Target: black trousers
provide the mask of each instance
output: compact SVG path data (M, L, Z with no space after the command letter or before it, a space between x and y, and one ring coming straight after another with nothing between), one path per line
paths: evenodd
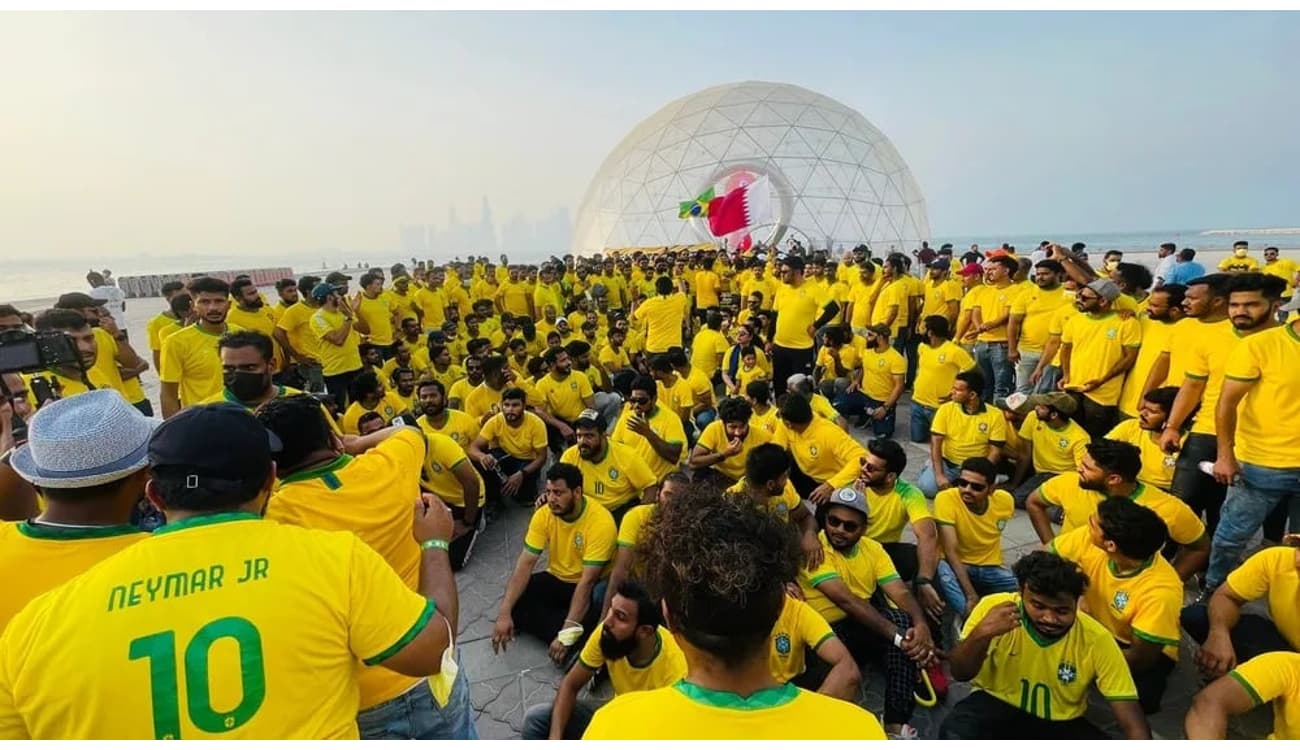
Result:
M1169 492L1181 499L1199 516L1204 515L1207 534L1212 537L1219 521L1221 509L1226 496L1226 486L1218 483L1213 477L1199 470L1199 464L1204 461L1214 462L1217 455L1216 435L1190 434L1184 439L1177 461Z
M968 740L1094 740L1111 739L1105 733L1082 717L1064 721L1050 721L1036 717L981 690L977 690L953 707L940 726L939 740L961 739Z
M468 533L451 541L448 551L452 570L457 571L463 568L469 560L475 542L479 533L484 527L485 518L482 511L481 505L475 527ZM448 506L453 518L460 521L464 521L465 515L465 508L458 506Z
M502 494L504 482L496 471L486 471L476 467L484 479L486 496L485 503L496 503L506 499ZM496 460L501 474L508 478L516 472L521 470L532 461L512 457L500 448L490 452ZM538 495L537 485L539 476L535 475L525 475L517 493L511 498L521 505L532 506Z
M1248 613L1242 613L1237 624L1230 632L1230 638L1239 664L1259 655L1276 651L1289 652L1296 651L1295 647L1283 637L1273 621L1259 615ZM1180 618L1182 628L1199 644L1203 644L1209 633L1208 609L1205 604L1196 604L1183 608Z
M1175 668L1177 663L1162 653L1154 663L1144 668L1135 670L1130 665L1130 671L1137 689L1140 705L1146 715L1157 713L1160 709L1160 704L1168 683L1168 678ZM1120 642L1121 649L1128 649L1127 645Z
M527 586L512 610L512 617L517 632L530 633L549 645L563 627L577 584L562 581L546 571L532 573ZM583 624L588 633L599 615L598 608L589 606Z
M332 375L324 376L324 383L326 391L333 397L336 406L340 411L345 410L349 402L348 391L351 383L362 370L356 370Z
M813 371L814 359L814 349L810 347L803 349L794 349L773 345L771 360L772 368L772 384L774 397L785 393L788 378L792 375L801 373L811 375Z
M1089 398L1085 394L1073 393L1074 398L1079 407L1075 419L1085 430L1093 440L1103 438L1118 422L1118 406L1104 406Z
M915 694L918 677L918 666L900 649L853 618L845 618L831 627L859 665L871 664L882 666L886 677L884 724L902 724L910 721L915 708ZM830 666L809 650L806 660L807 671L794 681L798 686L815 691L829 672ZM893 622L900 632L906 631L911 625L910 615L900 610L873 604L879 613Z

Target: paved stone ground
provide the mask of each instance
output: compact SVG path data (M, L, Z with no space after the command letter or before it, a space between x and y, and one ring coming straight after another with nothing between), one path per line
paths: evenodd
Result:
M527 707L550 701L563 674L548 659L545 645L528 636L519 637L504 654L493 654L490 637L506 582L518 556L529 517L528 509L512 508L487 529L477 541L470 564L457 576L460 595L460 629L461 667L470 677L479 733L486 739L518 739ZM1179 664L1170 681L1161 712L1148 719L1157 738L1183 738L1183 718L1202 681L1192 663L1192 644L1185 638ZM1019 510L1003 534L1007 565L1040 546L1025 513ZM918 707L912 722L922 738L934 738L947 706L953 705L970 692L967 684L954 684L945 703L930 709ZM1270 711L1264 707L1234 722L1230 736L1238 738L1263 738L1271 729ZM879 715L883 708L884 680L878 669L867 668L858 703ZM907 406L900 407L899 435L908 452L908 466L903 478L914 481L926 458L926 448L906 442ZM1088 716L1097 724L1114 732L1114 723L1104 702L1095 696ZM610 696L607 682L592 700L607 700ZM854 436L865 443L869 436L857 431Z

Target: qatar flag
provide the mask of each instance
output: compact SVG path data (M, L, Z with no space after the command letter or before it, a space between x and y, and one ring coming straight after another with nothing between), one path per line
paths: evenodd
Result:
M708 219L711 233L717 238L761 223L768 220L771 214L771 195L770 180L764 175L748 185L743 185L708 203Z

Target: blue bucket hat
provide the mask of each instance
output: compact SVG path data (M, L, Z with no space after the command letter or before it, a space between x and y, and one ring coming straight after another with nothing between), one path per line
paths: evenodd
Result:
M145 417L113 390L101 389L55 401L41 408L32 418L28 426L28 442L15 450L10 459L11 467L24 479L38 487L61 488L78 488L99 486L122 478L148 466L148 441L161 420Z

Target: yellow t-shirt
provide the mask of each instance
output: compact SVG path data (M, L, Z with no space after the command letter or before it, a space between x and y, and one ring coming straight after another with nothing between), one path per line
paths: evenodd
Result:
M1061 343L1071 345L1070 372L1066 373L1069 387L1077 387L1088 381L1101 378L1121 359L1126 348L1139 349L1142 343L1141 328L1135 318L1124 319L1114 312L1099 316L1084 314L1074 316L1063 328ZM1086 394L1087 398L1104 406L1117 406L1123 388L1124 374L1105 381Z
M1118 405L1122 414L1129 416L1136 416L1140 409L1146 381L1156 360L1167 347L1167 341L1173 333L1175 324L1155 321L1143 314L1137 317L1139 323L1142 342L1137 359L1125 379Z
M1235 454L1239 461L1270 468L1293 468L1300 464L1294 442L1294 426L1300 423L1300 338L1295 331L1296 323L1291 323L1247 337L1234 348L1224 370L1224 377L1237 381L1252 382L1252 386L1238 407ZM1203 399L1202 412L1206 408Z
M793 349L809 349L814 344L810 330L820 315L824 304L819 291L815 285L806 281L797 288L783 283L776 291L772 309L777 312L776 330L771 342L776 346Z
M945 318L949 317L949 303L959 303L962 297L962 289L959 282L951 278L936 282L928 278L923 281L924 298L920 314L921 321L926 317L937 315Z
M147 335L150 351L161 352L161 342L160 333L161 329L169 325L175 324L179 321L168 313L160 313L148 321L146 328Z
M500 285L497 297L504 311L514 316L526 316L530 315L529 303L533 294L526 283L505 281Z
M583 666L594 672L603 666L607 667L611 684L616 696L640 691L653 690L672 685L686 676L687 668L685 657L677 642L666 628L659 626L656 631L657 645L649 663L642 665L633 665L628 657L606 660L600 646L600 640L603 630L603 624L592 631L578 657Z
M581 373L572 372L562 380L557 380L553 374L548 374L537 381L536 390L542 402L537 405L544 408L553 416L567 422L574 422L586 407L586 400L594 396L591 380Z
M773 677L779 682L786 683L803 673L805 668L805 649L817 650L825 641L836 636L826 619L807 603L787 595L784 604L770 635L769 667Z
M490 448L499 448L511 456L526 461L531 461L547 449L548 439L545 423L535 414L526 411L520 423L513 427L505 420L504 414L499 413L489 418L477 435L486 441Z
M405 295L399 293L394 289L384 290L383 295L386 299L389 308L397 312L397 321L399 325L404 319L411 318L419 321L419 317L414 309L416 292L409 289Z
M786 438L786 446L794 456L797 465L804 474L820 483L829 482L835 489L853 484L860 470L860 460L866 453L865 448L835 424L819 416L815 416L801 434L789 428L783 431Z
M268 503L265 515L270 520L311 529L354 533L389 564L411 591L418 590L421 552L412 535L412 504L419 493L418 472L425 454L425 442L415 430L402 430L360 456L341 455L333 462L321 468L284 477ZM362 708L373 706L402 694L419 680L381 667L371 667L358 671Z
M446 319L446 308L449 303L444 291L440 288L423 287L414 292L414 303L419 309L421 313L421 325L426 331L439 329ZM521 314L527 315L526 307Z
M682 346L682 327L686 313L684 304L685 296L678 291L668 295L657 295L647 298L638 304L632 316L632 322L647 331L647 337L644 345L647 352L663 353L673 346Z
M719 290L722 282L717 274L709 270L700 270L695 274L692 286L695 293L695 304L697 308L702 310L707 308L719 306Z
M545 550L548 556L548 572L563 581L575 583L581 578L583 566L603 567L613 558L616 539L616 529L611 515L603 506L584 497L578 517L571 521L559 518L544 505L534 511L524 539L524 547L538 556Z
M261 333L272 339L273 351L273 364L272 371L277 371L283 358L279 344L274 339L274 330L278 324L271 307L264 306L252 311L247 311L232 303L228 312L226 322L237 328Z
M385 391L384 395L375 407L367 409L358 401L352 401L344 412L341 423L344 434L359 435L359 420L365 414L372 411L378 414L383 420L385 426L391 425L394 418L408 410L408 406L395 391Z
M752 424L738 452L711 467L735 482L744 477L746 461L750 452L757 446L772 442L772 436L764 431L753 429ZM701 433L697 444L714 453L720 452L726 448L730 442L723 421L716 420L705 427Z
M1152 485L1166 491L1170 488L1177 461L1177 454L1169 454L1164 452L1159 443L1159 433L1143 430L1138 419L1126 419L1117 424L1105 437L1128 443L1139 448L1142 466L1138 476L1138 481Z
M973 414L967 413L960 404L947 402L937 408L931 427L931 433L945 437L942 446L942 457L947 461L959 465L968 458L987 457L990 443L1005 443L1009 429L1003 413L999 410L981 402L980 411Z
M597 358L600 364L612 373L619 370L628 369L630 366L630 359L628 349L623 347L615 351L612 345L606 344L600 350Z
M1087 432L1077 423L1071 419L1067 419L1066 425L1058 430L1050 425L1039 420L1036 412L1030 411L1026 416L1018 432L1021 439L1030 443L1033 467L1036 472L1048 472L1058 474L1076 471L1091 439Z
M918 488L903 480L897 480L893 488L887 492L877 492L874 488L868 487L863 488L871 514L863 535L883 544L900 542L905 525L915 523L932 517L924 495Z
M460 381L465 380L465 370L459 365L454 363L449 365L445 371L438 370L437 366L431 364L429 368L429 376L434 380L442 384L449 400L452 396L452 388Z
M464 489L454 472L457 466L469 461L466 451L447 435L423 432L428 445L423 466L420 483L422 488L437 495L450 505L461 507L465 506ZM485 498L485 489L482 476L474 470L480 502Z
M444 412L447 418L442 427L433 427L426 414L417 418L416 423L426 434L431 432L445 434L458 444L463 449L467 449L470 444L480 433L479 423L464 411L448 408Z
M677 463L666 460L655 451L648 439L628 428L628 422L632 415L634 408L631 404L626 404L609 439L613 442L623 445L635 452L647 465L656 479L660 481L688 458L687 443L683 425L677 414L657 404L647 419L652 432L665 442L682 446Z
M801 689L789 684L761 690L747 697L727 692L709 690L683 680L670 687L621 695L597 711L582 739L589 740L633 739L650 740L700 739L791 740L841 739L846 740L882 740L887 738L875 717L854 704Z
M907 369L907 363L903 356L891 346L882 351L869 350L862 353L862 390L866 396L877 401L887 402L892 394L895 386L895 378L905 378Z
M1065 326L1079 313L1073 304L1066 304L1056 310L1049 325L1049 337L1055 337L1059 340L1062 336ZM1061 361L1062 347L1058 346L1050 364L1055 367L1061 368Z
M1091 529L1084 528L1058 536L1049 546L1049 550L1062 557L1077 562L1089 578L1083 599L1083 608L1122 643L1130 644L1139 639L1159 645L1167 656L1176 661L1181 634L1179 617L1183 601L1183 584L1174 568L1158 553L1141 569L1121 576L1115 572L1106 553L1092 544Z
M803 501L799 497L792 483L787 481L780 494L764 496L761 492L748 492L747 480L743 478L725 490L725 494L736 496L746 495L764 497L764 504L758 508L778 517L783 522L789 522L789 514L791 510L801 505Z
M1229 589L1244 600L1251 601L1267 597L1269 614L1280 634L1295 648L1300 648L1300 609L1295 604L1300 601L1300 572L1295 547L1271 547L1255 553L1225 579Z
M750 421L751 428L756 428L762 431L772 442L785 443L784 438L777 438L784 430L784 426L775 407L769 406L768 411L761 415L755 411Z
M653 514L657 506L653 504L641 504L629 510L624 516L619 526L616 543L619 548L634 548L640 541L642 530Z
M719 331L704 326L696 335L692 343L690 363L693 369L698 370L712 376L719 368L719 364L731 346L724 335Z
M98 348L98 356L93 370L101 372L106 382L110 382L115 378L119 380L121 385L120 391L127 402L134 404L146 400L138 375L122 379L118 370L117 359L119 352L119 344L113 336L103 329L98 327L93 329Z
M585 498L596 502L611 512L628 503L637 503L643 491L657 483L657 478L643 459L630 447L607 440L605 452L594 462L581 457L576 445L570 447L561 455L560 462L578 466L583 476L583 490Z
M972 681L974 687L1041 719L1064 721L1080 717L1086 712L1089 688L1094 684L1105 699L1112 701L1137 701L1137 691L1121 649L1106 628L1084 612L1078 612L1075 624L1063 635L1052 641L1041 636L1023 614L1021 627L992 639L980 671ZM995 605L1010 601L1021 607L1020 594L1000 593L982 597L963 627L961 638L967 638Z
M891 312L895 313L892 322L887 323L894 332L908 324L910 299L909 301L910 286L905 278L897 278L885 284L880 290L872 309L870 321L870 325L886 324Z
M160 358L160 381L166 383L177 383L180 403L182 407L193 405L224 387L222 367L217 345L220 335L207 333L200 325L192 325L179 330L164 340ZM237 330L227 325L227 332Z
M1288 740L1300 739L1300 654L1285 652L1271 652L1253 658L1229 672L1229 676L1245 688L1257 706L1273 702L1274 729L1267 739Z
M1041 353L1046 346L1050 333L1050 324L1055 313L1061 306L1070 304L1064 286L1059 286L1051 291L1035 287L1018 295L1010 307L1011 315L1022 317L1017 349L1022 352Z
M1293 295L1294 289L1294 281L1298 268L1296 262L1287 258L1280 258L1272 263L1265 262L1258 270L1263 273L1275 276L1284 280L1286 284L1282 297L1289 297Z
M362 294L359 306L355 312L358 318L366 322L369 326L368 341L380 346L387 346L393 343L394 333L392 321L392 306L389 298L384 292L374 299Z
M809 571L802 565L799 574L799 583L808 604L829 623L837 623L848 615L816 587L832 579L840 579L854 596L864 600L870 599L878 587L900 579L896 568L881 544L865 536L847 553L840 552L831 545L824 532L820 532L819 538L823 551L823 561L816 569Z
M148 536L133 526L124 525L89 528L63 528L24 521L0 524L0 579L5 580L4 593L0 600L0 633L10 621L31 600L81 574L102 560Z
M1039 487L1038 494L1045 503L1062 507L1064 518L1058 536L1078 528L1087 528L1089 518L1096 510L1097 506L1105 497L1102 493L1079 488L1077 473L1056 476ZM1171 539L1179 544L1187 545L1198 541L1205 533L1205 527L1196 514L1181 500L1153 486L1140 483L1129 499L1152 510L1165 522Z
M0 737L44 739L358 738L358 662L380 663L415 638L433 616L435 604L412 590L380 555L353 533L308 530L243 513L219 513L171 523L36 600L12 620L0 642ZM410 502L403 513L410 524Z
M1014 500L1010 493L1003 490L995 490L990 494L987 507L983 513L976 513L962 500L959 489L954 487L939 492L935 497L934 516L936 523L953 527L958 539L957 555L962 562L969 565L990 566L1000 566L1004 563L1000 535L1015 512Z
M986 324L999 319L1008 318L1012 305L1023 291L1015 283L1001 288L989 285L982 285L974 288L967 294L971 299L971 306L979 308L982 322ZM1002 324L977 336L977 342L1007 342L1007 325L1005 319Z
M344 325L345 317L342 312L328 310L321 308L310 318L311 329L317 338L319 357L323 372L326 377L360 370L362 365L359 352L360 336L354 325L350 327L343 344L337 345L325 340L324 335L338 329Z
M1192 425L1192 432L1197 434L1216 435L1216 407L1225 374L1225 367L1238 344L1244 340L1227 319L1216 323L1189 330L1200 334L1190 341L1190 349L1185 362L1184 378L1204 381L1205 385L1198 410ZM1282 366L1280 362L1269 361L1270 367Z
M927 343L923 343L918 346L917 366L912 398L914 402L933 409L938 407L948 397L957 374L975 367L975 361L967 351L951 341L945 341L937 347L932 347Z
M859 280L855 280L850 287L847 300L852 306L849 322L852 328L858 329L865 328L871 324L874 308L873 301L882 283L882 274L876 273L871 284L864 284Z
M310 306L300 301L284 310L276 324L278 328L284 330L291 346L299 354L319 359L319 341L311 327L311 318L319 308Z
M457 381L456 387L464 386L464 394L461 398L464 412L477 422L482 424L485 416L499 412L502 392L492 388L484 381L477 386L471 386L468 380ZM450 392L449 397L454 396Z
M1259 267L1258 262L1253 258L1249 256L1238 258L1234 256L1229 256L1220 261L1218 265L1218 270L1230 273L1240 273L1257 271Z

